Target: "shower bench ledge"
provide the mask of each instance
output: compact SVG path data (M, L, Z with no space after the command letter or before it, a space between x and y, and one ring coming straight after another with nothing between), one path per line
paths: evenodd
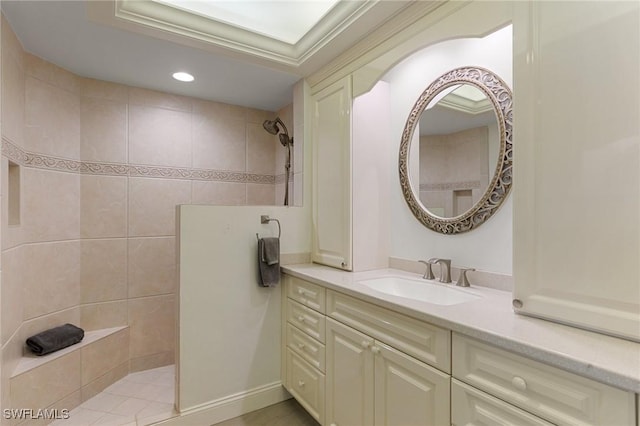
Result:
M128 326L119 326L121 327L116 327L94 330L85 332L84 338L81 342L55 352L42 356L38 356L32 353L28 353L22 356L11 376L13 378L21 374L25 373L72 352L80 349L123 330L128 328Z

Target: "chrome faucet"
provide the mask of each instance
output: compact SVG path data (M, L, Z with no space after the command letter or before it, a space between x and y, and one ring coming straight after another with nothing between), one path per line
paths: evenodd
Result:
M443 283L451 283L451 259L431 258L433 259L429 259L428 263L433 264L440 264L440 277L439 281Z
M424 279L428 279L431 280L435 279L435 277L432 270L432 263L423 260L419 260L419 263L424 263L422 264L426 265L426 270L423 276Z

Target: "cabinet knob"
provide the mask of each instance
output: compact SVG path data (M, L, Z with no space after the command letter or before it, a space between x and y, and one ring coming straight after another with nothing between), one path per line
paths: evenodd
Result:
M302 288L298 288L298 292L297 290L298 294L300 294L300 295L304 294L304 292Z
M368 341L364 340L361 342L361 346L366 349L367 348L369 348L370 344Z
M298 343L298 345L297 345L299 349L304 349L305 345L304 343Z
M526 391L527 387L526 381L521 377L515 375L512 379L512 385L517 389L521 391Z
M305 382L301 380L298 381L298 386L302 388L305 386Z
M371 347L371 351L375 354L378 354L380 352L380 348L376 346L372 346L374 347Z
M303 322L305 321L305 318L302 316L298 316L298 321Z

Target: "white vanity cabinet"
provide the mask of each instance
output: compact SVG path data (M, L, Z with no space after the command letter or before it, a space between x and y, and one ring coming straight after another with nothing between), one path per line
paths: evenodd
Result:
M439 371L371 337L328 317L327 325L326 423L333 426L350 425L442 425L449 424L449 407L450 379L449 375Z
M549 424L590 426L605 425L628 426L636 425L636 395L544 364L497 348L493 346L453 332L452 347L452 374L454 378L452 385L452 423L458 426L472 424L485 424L487 416L504 419L504 424L525 425L545 425Z
M450 332L446 330L362 301L285 274L286 314L285 367L284 382L287 389L317 421L326 425L385 425L392 426L408 424L441 425L450 423L450 375Z
M285 298L283 306L285 323L283 330L285 334L283 354L284 361L283 382L285 387L296 399L320 424L324 424L325 404L325 289L318 285L284 274L283 281Z
M353 100L352 95L351 76L347 76L310 96L309 100L312 117L311 131L313 167L312 189L313 235L312 258L314 262L347 270L362 270L386 267L388 259L387 229L389 225L387 204L389 188L388 175L389 106L387 85L382 81L369 92Z

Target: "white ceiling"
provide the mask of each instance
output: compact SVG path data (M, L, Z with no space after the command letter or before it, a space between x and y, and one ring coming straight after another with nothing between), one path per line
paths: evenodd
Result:
M327 63L407 5L407 1L381 1L375 0L341 1L316 16L320 21L295 42L279 40L277 36L264 34L262 30L248 30L249 24L223 22L224 18L214 19L173 7L165 1L114 0L88 1L61 1L1 0L2 11L26 50L81 76L272 111L292 102L292 85L301 78L309 75ZM197 79L191 83L179 83L170 76L177 71L188 71ZM262 0L263 5L271 5L276 13L287 1ZM318 0L297 0L300 5ZM273 19L274 26L286 25ZM213 1L220 6L229 2Z

